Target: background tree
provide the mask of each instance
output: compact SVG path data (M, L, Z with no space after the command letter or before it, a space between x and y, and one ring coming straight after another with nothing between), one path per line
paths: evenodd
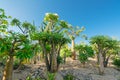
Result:
M72 48L71 46L72 53L72 57L74 61L76 59L75 46L75 38L80 35L80 33L84 31L85 29L86 28L82 27L81 28L77 26L75 27L70 27L68 31L67 32L72 42Z
M95 36L91 38L90 41L91 44L95 44L96 47L98 52L98 56L99 60L98 58L99 62L99 74L102 74L100 75L104 74L104 70L103 57L102 55L104 46L105 46L104 43L105 42L107 41L107 38L103 36Z
M66 63L66 59L67 57L71 57L71 51L69 47L67 46L69 45L64 45L61 50L60 52L62 53L60 54L64 61L64 65Z
M103 74L104 70L104 69L102 68L107 67L108 62L111 55L114 54L118 53L119 45L119 41L115 40L108 36L100 35L92 37L90 43L94 45L94 49L95 49L97 53L98 51L98 58L99 62L100 74Z

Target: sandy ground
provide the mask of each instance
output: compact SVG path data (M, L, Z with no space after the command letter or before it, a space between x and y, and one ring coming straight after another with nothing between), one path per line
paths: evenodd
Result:
M105 68L105 74L101 76L101 75L98 74L98 69L96 65L95 60L91 59L90 59L89 63L86 64L84 69L83 67L82 67L80 62L77 60L72 60L71 58L67 58L67 60L66 64L64 64L60 65L59 71L66 70L72 70L73 72L71 73L76 74L88 75L92 77L92 80L120 80L120 71L116 70L112 65L109 65L108 68ZM13 77L14 79L12 80L25 80L27 76L37 69L37 68L41 67L45 68L45 64L40 62L41 63L34 64L30 64L25 66L29 67L24 70L22 70L18 71L14 70ZM1 77L3 69L4 68L0 67L0 77Z

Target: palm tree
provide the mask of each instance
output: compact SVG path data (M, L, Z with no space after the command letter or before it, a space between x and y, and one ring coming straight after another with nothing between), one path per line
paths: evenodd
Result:
M34 52L33 49L33 45L32 47L30 43L31 41L27 38L26 34L24 34L12 31L8 31L8 35L5 36L1 38L0 43L1 43L0 46L0 53L6 55L4 56L8 56L7 57L6 65L5 66L2 80L12 80L13 64L14 60L14 56L19 56L17 57L21 59L26 58L28 58L32 56L32 52ZM24 32L20 23L22 23L17 19L13 19L11 23L13 25L18 26L23 33L24 33Z
M105 36L95 36L93 37L92 37L90 42L91 44L95 44L98 52L98 59L99 63L98 61L99 65L99 74L102 74L100 75L104 74L104 70L103 57L102 55L104 46L106 46L103 44L107 41L107 37Z
M41 30L33 35L33 40L38 40L41 47L43 51L45 59L45 61L47 68L48 71L53 73L57 71L60 63L59 64L60 60L59 62L60 57L60 53L61 47L65 44L69 42L69 39L64 36L63 31L66 27L67 28L66 22L62 21L59 21L58 16L57 14L49 13L47 14L46 15L44 19L44 24L45 25L41 26Z
M80 33L84 31L85 29L86 28L82 27L81 28L77 26L75 27L70 27L70 28L67 32L70 37L70 38L72 42L72 48L71 46L72 53L72 57L74 61L76 59L75 46L75 40L77 36L80 36Z
M98 51L98 60L100 72L100 74L103 74L104 72L104 67L107 67L108 62L111 55L116 54L118 53L119 47L120 42L116 40L111 38L112 37L102 35L99 35L92 37L90 43L94 45L94 48L97 53Z

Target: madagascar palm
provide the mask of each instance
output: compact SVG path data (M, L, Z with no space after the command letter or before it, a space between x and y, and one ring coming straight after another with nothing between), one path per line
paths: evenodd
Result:
M107 37L105 36L94 36L96 37L92 37L90 43L92 44L96 44L97 49L98 53L99 63L99 74L103 74L104 73L104 69L103 58L102 54L103 52L103 48L105 47L104 43L107 41Z
M25 33L23 29L24 27L22 29L21 22L17 19L13 19L11 23L13 26L18 26L19 28L23 33L23 34L19 33L20 32L8 31L6 32L9 33L1 37L0 38L0 53L5 55L7 58L6 64L5 66L2 80L12 80L12 74L13 68L14 56L18 56L20 58L21 55L25 57L24 58L28 57L27 58L31 56L30 53L31 55L33 51L31 50L33 50L31 45L30 44L31 41L27 38L26 34L24 34ZM9 26L7 22L8 22L6 18L5 20L5 17L4 17L0 19L2 22L0 25L0 26L4 26L2 25L7 26L5 27L7 28ZM4 21L6 20L6 25L5 24L5 22L3 22L4 19ZM27 46L23 44L27 44L28 42L28 45ZM29 56L25 56L27 55L29 54ZM20 52L20 56L19 54ZM24 53L25 52L27 53Z
M63 45L67 43L68 41L69 43L69 38L68 40L65 36L64 38L63 30L66 28L62 28L66 26L67 27L65 24L65 22L63 22L59 21L58 16L58 15L50 13L46 15L44 19L44 24L45 25L41 26L41 31L38 31L40 32L34 34L33 37L34 40L38 40L40 45L42 48L43 52L45 56L45 61L47 68L48 71L51 72L56 72L58 68L60 63L59 62L57 59L59 59L60 55L60 50L62 46Z
M67 32L70 37L70 38L72 42L72 48L71 46L72 53L72 57L75 61L76 57L76 55L75 51L74 47L75 49L75 42L74 42L76 37L80 35L80 33L84 31L84 29L86 28L82 27L81 28L77 26L75 27L71 27Z
M96 52L98 52L99 67L100 73L101 74L105 73L104 72L104 67L107 67L108 61L110 57L114 52L115 54L115 50L116 52L119 48L119 41L115 40L108 36L99 35L97 36L92 37L90 43L94 45L94 50L95 48Z
M19 58L23 58L22 59L27 57L28 58L32 55L33 49L32 51L32 46L30 45L25 45L29 42L26 37L26 36L22 34L16 33L11 32L10 34L9 32L9 36L7 36L4 38L2 38L1 43L2 43L0 49L1 49L1 53L6 55L7 57L8 55L8 59L6 63L5 70L4 68L3 80L12 80L12 72L13 68L14 56L18 56ZM29 56L26 56L27 55Z

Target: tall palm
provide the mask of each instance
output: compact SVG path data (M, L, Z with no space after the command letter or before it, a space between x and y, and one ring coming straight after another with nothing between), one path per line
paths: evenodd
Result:
M75 49L75 41L76 37L80 36L80 33L84 31L85 29L86 28L82 27L81 28L77 26L75 27L70 27L70 28L67 32L70 37L70 38L72 42L72 48L71 46L72 53L72 57L74 61L76 59L76 55L75 51L74 47Z
M93 46L94 44L94 49L97 53L98 51L98 60L99 64L100 74L103 74L104 72L104 67L108 67L107 66L110 56L115 54L118 53L120 42L117 40L110 38L112 37L102 35L99 35L92 37L90 42Z
M58 18L58 15L53 13L50 13L46 14L46 15L44 19L44 24L45 25L41 26L41 30L37 33L34 34L33 38L34 40L38 40L41 47L43 51L45 59L46 66L48 71L51 72L56 72L58 68L60 63L59 64L60 60L59 62L60 57L60 53L61 47L65 44L69 42L69 39L64 36L63 31L65 28L65 27L67 28L66 22L62 21L61 22Z
M104 45L107 40L107 37L105 36L95 36L91 38L90 42L91 44L95 44L97 49L96 49L98 53L98 59L99 63L98 61L99 65L99 74L104 74L104 69L103 58L102 54L103 52L103 48L106 46Z

